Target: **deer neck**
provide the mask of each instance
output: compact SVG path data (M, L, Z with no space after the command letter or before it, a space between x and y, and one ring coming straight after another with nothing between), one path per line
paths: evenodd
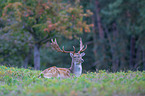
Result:
M70 69L71 73L75 74L76 77L79 77L82 73L82 64L80 63L74 62L73 58L72 60Z

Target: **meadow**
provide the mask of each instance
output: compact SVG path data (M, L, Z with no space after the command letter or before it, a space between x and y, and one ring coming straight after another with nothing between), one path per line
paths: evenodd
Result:
M120 72L113 73L109 72L109 73L103 70L101 70L98 72L91 72L84 74L83 74L79 77L70 78L66 79L54 78L49 79L45 78L38 78L38 74L39 75L41 71L32 70L28 69L18 68L2 66L0 66L0 96L145 96L145 71L138 71L132 72L134 71Z

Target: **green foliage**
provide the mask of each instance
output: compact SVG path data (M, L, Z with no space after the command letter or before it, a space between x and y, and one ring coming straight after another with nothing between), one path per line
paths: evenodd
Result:
M63 0L58 0L60 1L54 0L29 0L31 1L25 0L6 0L1 6L2 10L0 14L2 21L5 22L4 25L0 30L1 34L0 35L3 35L3 38L0 38L1 41L2 39L2 44L1 42L0 47L2 47L2 49L0 49L0 55L2 59L0 59L1 63L3 64L7 63L14 64L19 63L18 66L22 66L22 63L25 62L23 65L28 65L29 62L30 64L30 60L32 57L32 51L38 53L43 44L45 44L51 40L49 39L56 37L60 36L60 35L70 39L77 38L83 33L83 29L86 32L90 32L90 27L92 27L91 23L89 26L83 19L84 17L88 17L92 15L93 13L89 10L85 13L84 14L83 7L79 5L79 1L74 2L74 4L71 4L67 2L63 2ZM37 46L38 52L31 50L33 49L36 44ZM13 46L11 45L17 45L15 46L14 47L12 51L10 46ZM34 57L34 61L35 61L40 59L36 59L36 54ZM38 64L35 63L34 66L35 68L35 65L40 65L40 62L38 61ZM33 67L33 63L31 59L31 64ZM20 42L17 44L15 44L15 42ZM11 62L7 59L9 57ZM5 44L4 43L4 42L9 42ZM5 52L5 50L7 51L9 52ZM9 53L13 53L13 55L11 54ZM10 58L11 55L12 58ZM38 58L40 58L39 55ZM12 59L15 58L15 60ZM7 46L6 48L4 47ZM13 51L15 52L10 52ZM28 58L29 60L26 59ZM16 63L14 62L17 61Z
M145 70L145 64L144 59L145 49L144 45L145 45L144 39L145 35L145 29L144 25L145 19L143 15L145 11L145 9L143 5L145 4L145 1L141 0L142 1L134 0L86 0L82 0L81 4L83 5L85 10L89 8L94 14L94 15L91 20L89 19L88 21L93 21L94 23L94 30L92 30L92 34L87 35L85 35L91 39L93 38L93 48L89 50L93 50L95 63L92 63L92 67L94 64L97 69L105 69L110 71L125 70L129 69L130 70L137 70L137 69L141 70ZM99 37L103 36L104 35L103 39ZM90 38L89 35L93 35Z
M79 2L76 2L75 5L72 5L68 3L62 3L62 1L60 0L59 1L45 0L39 1L41 0L22 1L17 0L17 1L10 3L7 4L3 9L3 13L2 15L3 19L7 20L8 19L14 20L20 25L24 27L24 29L31 33L34 37L36 39L39 41L40 40L48 35L50 35L49 37L55 33L56 34L62 34L67 37L71 39L73 38L72 36L82 33L83 30L81 29L85 28L86 32L90 32L89 26L90 27L92 26L88 25L84 22L83 21L83 17L85 16L87 17L93 14L91 13L93 12L87 11L85 14L82 8L83 7L79 5Z
M40 51L41 59L41 70L51 66L68 67L70 66L70 62L69 55L66 55L52 51L51 52L49 40L52 38L58 37L58 43L63 46L64 45L66 50L71 50L72 46L73 45L77 47L76 40L80 36L88 45L88 49L84 52L86 52L86 56L84 58L83 69L96 70L101 69L105 69L109 71L128 70L145 70L145 26L145 7L144 9L145 1L143 0L94 0L33 0L1 0L0 3L0 64L3 64L13 66L21 66L26 57L29 57L28 66L33 66L33 58L32 53L33 53L33 47L37 42L41 47ZM99 38L100 34L98 27L98 22L101 25L104 36L104 40ZM93 24L89 24L94 22L94 27L92 31L89 27L93 27ZM100 20L97 20L97 15L100 15ZM30 53L31 56L28 56L30 49L32 50ZM98 12L96 15L97 9L98 6ZM70 38L73 41L69 41ZM134 40L134 43L130 43ZM90 18L91 14L93 16Z
M1 64L10 64L12 66L11 64L14 64L18 66L22 66L22 61L28 52L29 51L29 47L32 47L32 36L31 38L30 34L17 31L16 30L14 34L12 31L5 32L7 31L2 31L4 32L0 32L1 37L0 40L0 60Z
M130 71L126 72L108 73L107 72L103 70L98 73L94 72L83 74L79 77L78 78L74 77L74 78L63 79L53 78L49 79L45 78L37 78L40 73L40 71L38 71L26 69L21 68L21 69L10 67L0 66L0 92L1 96L9 95L14 96L14 95L25 96L34 96L32 95L39 96L45 95L58 96L56 95L71 96L77 95L80 96L88 95L95 96L97 95L102 96L110 96L115 95L122 96L137 96L135 95L141 96L145 95L145 72L135 71L137 72Z

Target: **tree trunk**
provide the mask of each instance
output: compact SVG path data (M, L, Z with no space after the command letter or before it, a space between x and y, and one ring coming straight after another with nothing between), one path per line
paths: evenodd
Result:
M96 13L96 9L93 10L94 15L92 17L92 22L94 25L92 32L93 32L93 50L95 63L92 64L91 67L93 67L97 65L99 63L96 63L98 61L97 50L97 33L95 32L97 32L96 28L97 24ZM95 6L96 6L94 2L94 0L91 0L91 3Z
M112 55L113 56L112 59L113 71L116 72L118 70L119 62L118 50L119 48L118 49L118 44L119 32L118 32L116 23L115 22L112 26L113 30L113 42L112 40L113 44L112 48L113 46L113 51L114 51Z
M97 41L96 30L94 25L92 32L93 30L93 48L94 46L93 50L95 58L95 62L96 61L97 55ZM95 24L95 16L93 14L92 21L95 26Z
M130 56L129 65L130 69L133 69L134 63L135 50L135 36L131 36L130 45Z
M97 43L96 41L97 45L97 50L100 52L96 55L100 55L96 57L98 58L97 59L101 61L97 64L97 67L96 65L97 69L103 68L107 67L105 66L106 64L105 58L106 56L105 51L105 47L104 43L105 45L104 38L104 32L101 22L101 18L99 13L100 9L99 6L99 2L100 1L96 0L95 1L96 6L95 4L96 8L95 11L96 15L96 19L95 17L96 24L98 28L99 35L99 39ZM94 38L96 38L95 36Z
M136 54L135 58L136 56L135 61L134 70L138 70L139 65L142 63L142 58L141 60L142 56L141 47L139 45L137 48Z
M125 70L126 68L126 61L125 56L126 52L125 54L125 48L122 48L120 52L123 52L120 54L124 54L125 55L121 55L120 60L120 70ZM121 45L124 47L126 45Z
M28 54L25 55L25 58L23 62L23 67L26 68L27 68L27 66L29 62L32 51L32 49L30 47L29 50Z
M143 70L145 70L145 50L143 48Z
M34 69L39 70L40 68L40 45L39 44L35 44L34 47Z
M99 4L99 2L100 1L96 0L96 12L97 22L99 33L99 35L100 39L104 39L104 33L101 23L101 18L99 14L99 6L98 8Z
M119 51L119 55L120 63L119 61L120 65L120 68L119 69L123 71L124 69L124 71L130 68L129 67L128 65L129 65L128 59L126 59L128 56L128 54L127 54L129 50L128 49L128 39L127 41L128 36L125 35L120 32L119 35L120 35L119 38L120 36L118 45ZM121 46L120 47L120 45L121 45Z
M113 36L112 37L114 38L111 38L111 31L109 34L107 27L105 27L105 31L109 42L111 54L112 56L112 71L115 72L118 70L119 62L118 49L118 48L117 44L118 46L117 42L118 44L117 40L119 36L118 37L118 32L116 24L114 23L112 27L113 27L113 34L112 32Z
M27 66L29 61L29 57L27 56L26 56L23 62L23 67L26 68L27 68Z

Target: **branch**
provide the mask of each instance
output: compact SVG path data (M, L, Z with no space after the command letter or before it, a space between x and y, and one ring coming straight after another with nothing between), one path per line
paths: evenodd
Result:
M89 41L84 44L85 45L89 45L93 44L93 41Z
M50 38L46 39L46 40L42 42L44 44L48 42L48 41L52 39L53 38Z
M54 31L51 31L50 34L52 35L48 35L42 39L37 42L43 44L44 44L53 38L57 36L55 35Z
M34 31L32 27L26 26L25 22L23 25L23 28L27 30L34 38L37 38L37 36Z
M49 37L50 37L48 34L47 36L40 40L35 43L39 43L40 44L49 39L50 41Z

